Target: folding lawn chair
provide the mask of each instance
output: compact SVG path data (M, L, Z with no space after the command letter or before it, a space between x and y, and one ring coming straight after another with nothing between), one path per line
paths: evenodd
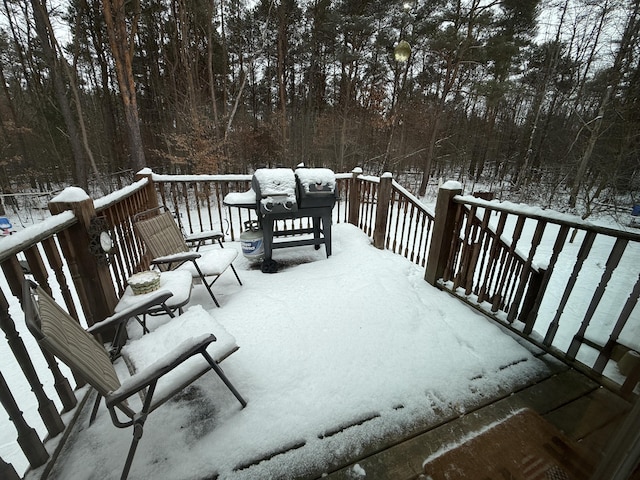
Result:
M161 345L178 345L172 349L166 348L166 355L158 359L147 359L138 371L121 383L107 351L92 335L87 332L40 287L33 281L26 279L24 285L24 307L27 326L41 346L53 354L94 388L104 398L113 423L118 428L133 427L133 437L122 473L121 479L127 478L147 416L157 408L209 370L214 370L242 405L246 407L246 402L231 383L217 363L238 349L234 338L225 331L200 307L194 312L189 311L146 335L142 339L147 342L159 341ZM201 325L209 321L221 329L222 341L217 343L215 334L194 334L190 327ZM137 408L131 405L138 400L130 398L140 394L142 398L141 407ZM176 340L176 331L183 331L184 341ZM133 360L127 364L141 363L131 351ZM150 348L140 348L138 353L145 352ZM185 317L183 324L173 323ZM170 329L163 335L162 331L166 326Z
M220 306L211 288L218 278L230 267L235 275L238 283L243 285L232 263L239 253L234 249L224 249L222 242L223 234L219 232L208 232L196 233L185 237L176 223L171 213L163 207L158 207L135 215L133 220L135 230L145 245L152 259L150 264L158 266L159 270L168 270L185 269L191 273L193 278L200 278L207 289L216 306ZM199 248L207 239L218 243L221 248L215 248L200 252ZM195 247L195 251L191 250L190 245ZM213 279L207 282L207 277Z

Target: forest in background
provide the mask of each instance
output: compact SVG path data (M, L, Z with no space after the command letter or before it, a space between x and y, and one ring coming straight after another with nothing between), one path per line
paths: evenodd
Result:
M357 166L374 175L390 171L417 195L423 195L430 183L442 178L509 188L511 198L569 210L580 205L579 215L588 216L597 205L636 204L640 179L640 0L188 0L3 0L0 9L0 187L6 193L73 184L86 188L93 181L106 194L114 176L148 166L158 173L251 173L254 168L303 164L346 172ZM408 60L396 58L400 41L410 45Z

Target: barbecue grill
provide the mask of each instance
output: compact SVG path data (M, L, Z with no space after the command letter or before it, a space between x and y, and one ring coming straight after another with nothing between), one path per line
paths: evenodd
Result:
M277 271L277 264L272 258L272 250L296 246L313 245L317 250L324 243L327 257L331 255L331 213L336 201L336 184L334 172L328 169L318 168L299 168L294 171L286 168L277 168L273 169L257 169L252 178L252 189L255 194L255 203L253 207L256 211L263 233L264 257L261 271L271 273ZM311 218L311 228L285 228L276 230L276 221L281 220L296 219ZM313 234L313 238L298 238L274 242L274 237L291 237L305 234ZM231 198L225 198L225 204L240 207L249 207L245 201L238 203L232 202Z

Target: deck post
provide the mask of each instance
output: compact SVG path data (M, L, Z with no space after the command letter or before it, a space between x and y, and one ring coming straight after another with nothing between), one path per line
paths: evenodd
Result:
M358 226L359 219L360 205L360 184L358 180L358 176L363 173L361 167L357 167L352 170L352 176L351 187L349 193L349 203L348 222L353 225Z
M146 192L147 200L146 210L150 210L159 207L158 196L155 185L152 178L153 173L151 169L147 168L141 170L135 174L134 181L137 181L147 177L148 183L145 188Z
M373 243L376 248L381 249L385 249L385 239L387 228L387 224L388 214L392 191L392 174L389 172L385 172L381 177L378 191L375 222L373 238Z
M50 212L54 215L71 210L79 221L58 235L61 248L68 262L68 266L82 306L88 327L112 314L117 302L117 297L107 262L101 261L98 255L91 252L90 244L97 243L90 233L92 220L97 216L92 199L81 189L77 187L69 187L60 194L52 199L48 204Z
M430 284L435 286L444 273L453 239L455 222L455 213L457 209L457 205L452 201L454 197L462 193L462 188L460 183L455 181L448 181L439 188L436 204L434 224L425 273L425 280Z

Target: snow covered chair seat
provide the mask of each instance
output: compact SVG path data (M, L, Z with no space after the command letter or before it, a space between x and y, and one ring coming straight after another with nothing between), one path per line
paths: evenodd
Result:
M137 340L129 342L123 349L123 356L128 355L128 364L136 369L134 374L121 381L106 349L59 305L37 284L27 279L24 284L24 307L27 326L40 345L54 355L95 389L104 399L114 425L119 428L133 427L133 437L121 477L127 478L138 443L143 434L143 427L148 415L209 370L214 370L244 408L246 402L226 376L218 364L238 348L234 338L207 313L200 307L190 309L182 315ZM136 397L141 394L141 403Z
M170 270L183 269L191 273L193 279L201 279L216 306L220 306L211 288L217 279L230 267L240 285L242 283L232 263L239 253L234 249L225 249L222 243L223 236L222 232L208 232L196 233L185 237L176 223L171 213L163 207L158 207L135 215L133 219L134 229L144 244L152 259L151 264L155 265L161 270ZM221 247L200 252L200 247L207 239L216 242ZM190 247L196 247L194 252Z

